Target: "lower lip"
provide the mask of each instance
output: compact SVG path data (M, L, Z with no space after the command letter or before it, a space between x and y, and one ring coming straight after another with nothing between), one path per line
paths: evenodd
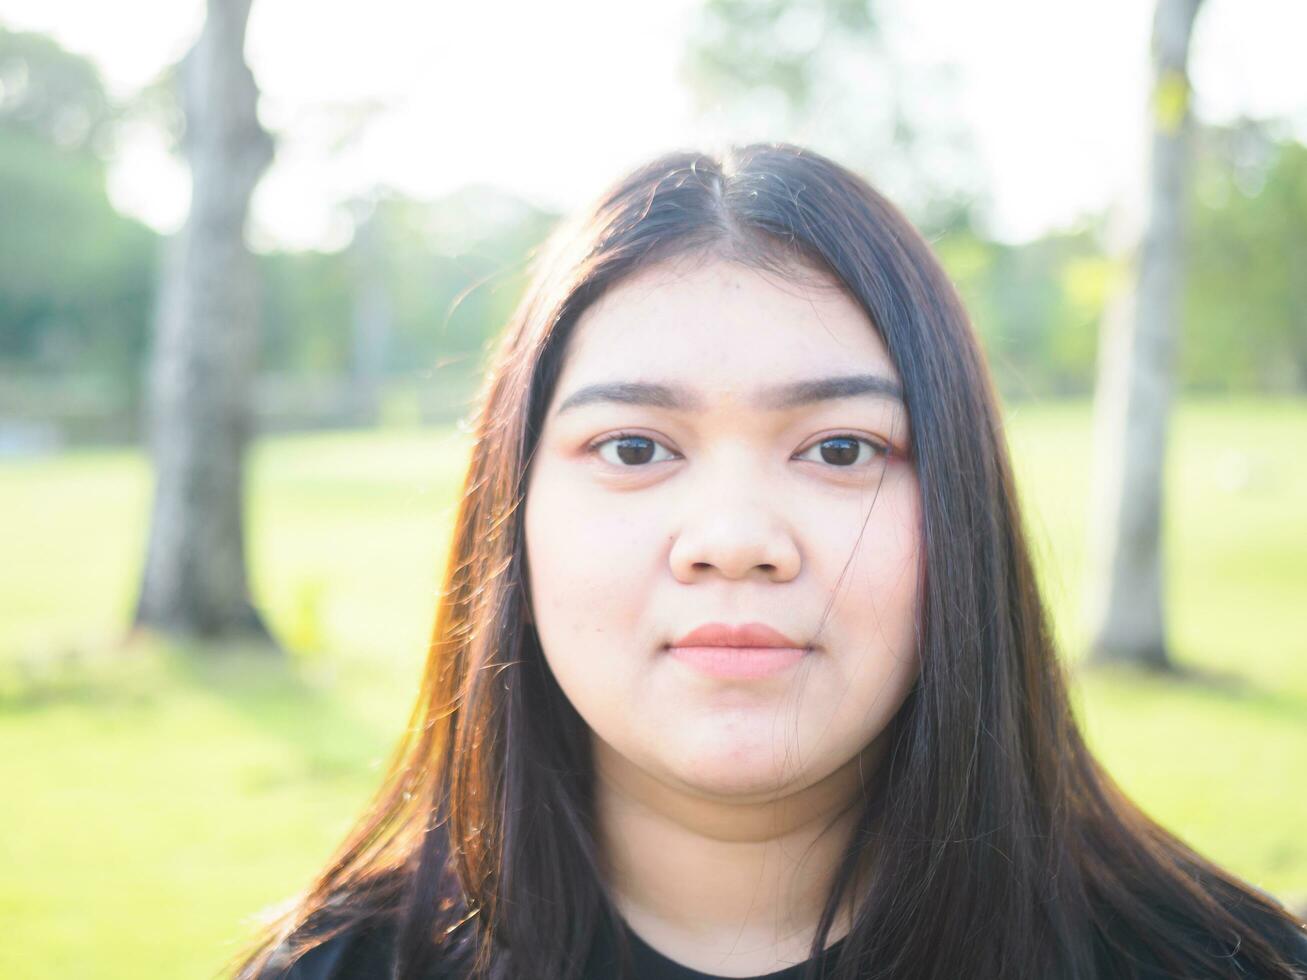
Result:
M708 646L704 647L673 647L668 650L672 656L702 673L716 677L750 679L771 676L787 669L800 661L807 651L799 648L758 647L760 648Z

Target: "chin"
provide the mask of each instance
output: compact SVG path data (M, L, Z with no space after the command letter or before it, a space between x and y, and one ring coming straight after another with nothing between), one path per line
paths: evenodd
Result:
M780 794L800 780L802 774L786 763L787 756L791 760L796 756L793 751L785 752L782 747L767 745L748 748L719 746L715 748L703 748L668 762L668 768L677 779L698 793L712 796L764 799Z

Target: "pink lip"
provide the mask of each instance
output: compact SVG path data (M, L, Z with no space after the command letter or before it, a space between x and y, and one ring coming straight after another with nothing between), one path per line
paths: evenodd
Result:
M735 626L719 623L708 623L693 630L674 642L672 647L746 647L750 648L777 647L802 649L801 645L782 633L764 624L755 622Z
M672 656L701 672L713 677L760 678L780 672L800 661L808 650L785 635L761 623L751 623L735 626L717 623L710 623L695 629L672 644L669 650Z

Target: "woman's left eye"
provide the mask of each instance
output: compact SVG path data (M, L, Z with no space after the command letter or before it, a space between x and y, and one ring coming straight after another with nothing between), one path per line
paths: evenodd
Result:
M866 438L849 434L841 434L823 438L795 458L802 458L815 450L819 450L820 460L838 468L852 468L858 465L866 465L889 456L889 449L885 445ZM868 452L863 452L863 447L867 448Z

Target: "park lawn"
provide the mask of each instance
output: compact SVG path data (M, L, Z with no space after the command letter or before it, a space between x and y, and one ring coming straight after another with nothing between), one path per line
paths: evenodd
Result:
M0 506L9 561L0 566L0 781L6 794L0 826L0 977L212 977L250 934L253 914L302 886L320 866L372 792L411 706L469 442L453 428L267 438L259 443L250 465L250 559L255 592L293 657L281 662L248 650L200 652L149 644L121 652L113 646L131 612L148 514L149 471L138 453L97 451L0 464ZM1073 696L1092 745L1129 793L1179 836L1262 888L1298 901L1307 894L1307 636L1300 597L1307 593L1307 457L1307 405L1291 402L1186 402L1175 416L1166 519L1168 588L1177 658L1211 677L1184 684L1117 671L1074 672ZM1087 403L1015 405L1008 426L1042 578L1070 662L1084 642L1079 615L1090 421Z
M27 801L0 809L0 977L210 977L251 933L250 916L304 884L339 840L372 791L405 722L419 673L467 449L466 437L448 430L316 435L262 441L251 459L249 548L252 580L274 630L292 650L290 662L271 660L255 651L225 650L217 658L151 645L122 652L114 647L130 615L142 559L151 483L139 453L98 451L3 465L0 477L0 512L10 516L4 534L20 561L0 565L0 775L8 800Z

